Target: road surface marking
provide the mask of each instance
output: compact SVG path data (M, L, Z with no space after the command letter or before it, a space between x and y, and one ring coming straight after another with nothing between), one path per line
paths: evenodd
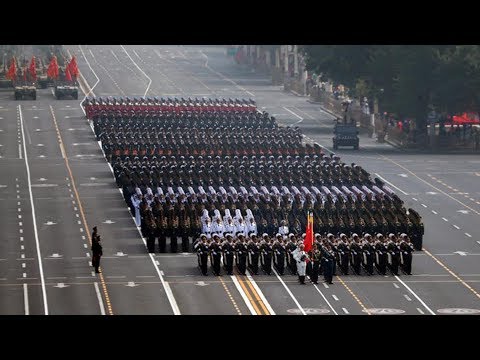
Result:
M252 290L253 293L259 302L266 315L275 315L275 313L268 302L263 293L254 280L251 276L248 270L246 272L246 276L249 281L247 281L247 285L249 285ZM274 268L273 271L275 271Z
M385 182L399 191L403 194L406 195L407 195L409 194L405 192L396 186L394 185L390 182L382 177L377 173L375 173L375 175ZM414 200L416 200L415 198Z
M333 299L337 301L339 301L339 299L336 295L332 295Z
M127 55L133 63L144 75L149 81L148 85L143 96L144 97L146 96L149 89L152 83L152 79L143 71L133 59L127 51L123 45L120 45L123 50ZM138 57L138 54L137 55Z
M238 314L238 315L242 315L241 311L240 310L231 293L227 287L225 283L221 277L219 277L220 281L233 305Z
M408 295L404 294L404 298L405 297L407 301L412 301L412 300Z
M419 308L417 308L417 310L420 314L424 314L423 310L422 310Z
M365 312L369 315L371 315L370 311L365 306L360 300L353 292L343 280L337 275L336 277L347 290L357 302L362 308L364 312Z
M417 201L419 200L415 198L411 198L415 201Z
M427 208L427 205L426 205L422 203L421 205L426 208Z
M19 118L21 123L22 137L23 138L24 156L27 172L27 178L30 198L33 224L35 240L36 244L37 254L38 263L41 281L42 294L44 310L45 315L48 315L48 306L44 275L43 271L43 267L38 234L33 196L31 185L31 178L26 148L25 137L22 112L20 104L17 108ZM22 253L22 258L26 257ZM23 233L22 228L20 232Z
M342 310L343 310L345 314L349 314L349 312L346 308L342 308Z
M25 315L29 315L29 305L28 292L28 288L26 283L23 284L24 296L24 303Z
M449 220L444 217L442 217L443 220L447 222L449 222L447 221Z
M279 280L296 305L300 311L302 315L307 315L305 311L296 298L287 286L283 280L278 274L275 269L272 269Z
M290 110L286 107L284 107L282 108L286 110L295 116L300 120L294 124L296 124L304 120L304 119L294 112Z
M104 304L103 301L98 284L97 282L94 282L94 285L97 297L98 300L101 313L101 315L106 315L105 310Z
M242 280L238 280L237 276L232 275L231 277L235 285L246 305L252 315L261 315L261 313L254 300L252 296L247 289Z
M324 287L328 289L330 287L326 284L328 283L323 283Z
M433 215L434 214L439 214L434 210L432 210Z
M65 165L67 169L71 182L78 204L84 225L88 230L88 224L84 213L82 204L75 184L75 180L69 164L69 161L64 148L63 142L56 119L54 111L52 106L50 104L50 110L56 131L59 137L59 144L61 149L64 156ZM102 271L99 275L101 281L103 293L105 297L106 302L109 315L113 315L113 312L103 273ZM88 238L91 245L90 234L87 233ZM83 228L80 228L80 231L83 232ZM69 195L73 198L73 193Z
M454 277L462 284L473 293L480 299L480 294L476 291L462 279L452 271L427 250L424 248L423 247L423 251L428 255L431 257L441 266Z
M398 289L400 287L395 283L393 283L393 286Z
M433 315L436 315L436 313L430 309L420 297L407 285L397 276L394 277L413 295L424 307L428 312ZM408 300L411 301L411 300L412 299ZM404 296L406 296L405 294Z
M453 225L453 227L457 228L455 229L459 229L461 228L456 225Z

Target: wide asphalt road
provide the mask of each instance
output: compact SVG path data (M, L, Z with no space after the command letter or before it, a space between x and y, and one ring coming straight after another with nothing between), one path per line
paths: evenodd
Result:
M0 314L44 314L47 307L49 314L374 314L421 314L480 313L480 264L476 259L480 252L480 232L475 224L480 214L480 192L475 185L480 179L480 158L472 155L437 155L404 153L386 144L379 144L367 137L361 137L360 150L337 150L343 161L359 163L373 175L386 180L405 202L422 214L425 224L424 251L415 253L412 276L338 276L333 285L301 286L292 275L276 275L204 277L198 273L196 256L191 254L147 255L144 243L115 184L111 170L77 101L71 100L56 101L48 88L39 91L38 101L14 101L11 93L0 92L0 163L5 171L0 174L1 223L5 239L0 246ZM69 51L76 56L83 77L82 90L96 95L167 96L251 97L282 124L300 126L308 141L317 142L331 151L333 117L318 105L307 102L306 98L283 92L280 86L272 86L268 77L234 63L220 46L110 46L68 46ZM89 264L89 234L93 225L97 225L103 240L102 274L95 276Z

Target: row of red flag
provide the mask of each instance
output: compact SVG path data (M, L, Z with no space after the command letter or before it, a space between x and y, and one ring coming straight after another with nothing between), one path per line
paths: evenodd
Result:
M78 78L79 72L75 56L72 56L71 60L70 60L65 69L65 79L70 82L73 80L72 76ZM47 69L47 76L52 79L57 79L59 75L59 68L56 56L54 55L51 60ZM16 61L15 57L13 57L10 66L7 72L6 77L7 79L14 80L17 74L17 68ZM33 56L30 62L28 71L30 74L31 79L35 81L37 79L36 66L36 60L34 56ZM27 71L26 67L23 71L24 81L27 77Z

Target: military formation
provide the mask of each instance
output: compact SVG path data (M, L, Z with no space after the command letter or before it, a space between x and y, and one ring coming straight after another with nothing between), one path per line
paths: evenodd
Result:
M230 232L224 237L216 233L210 238L205 234L201 234L194 246L198 256L198 265L203 275L208 275L210 267L212 273L216 276L220 276L222 267L227 275L232 275L235 265L240 275L245 275L247 270L256 275L261 271L268 276L274 271L283 276L287 270L290 274L299 274L299 282L303 284L307 275L314 284L318 283L318 276L323 274L325 282L332 283L333 276L338 274L373 275L377 273L383 275L390 273L397 276L401 270L405 274L410 275L412 270L412 255L414 247L408 235L404 233L397 235L391 233L386 237L379 233L373 236L367 233L361 237L355 233L350 237L342 233L337 237L330 233L325 236L317 233L312 249L308 252L304 251L304 234L298 236L292 233L285 235L278 233L274 237L264 233L261 237L254 233L246 236L242 233L234 237Z
M209 258L214 274L219 274L222 261L228 274L232 272L234 262L242 274L248 266L257 274L258 262L268 275L274 267L280 273L296 261L287 252L291 239L297 250L296 242L305 230L308 211L314 213L314 231L320 235L316 253L304 254L309 264L318 261L320 273L324 268L321 263L331 261L347 272L348 265L358 271L362 266L369 275L374 264L381 274L389 265L396 274L401 263L408 268L399 247L401 242L407 242L420 250L422 245L423 224L418 213L412 209L406 209L401 199L378 178L373 179L360 165L343 163L338 156L325 154L320 145L305 143L298 127L281 127L269 113L257 111L255 101L239 99L108 98L86 98L83 104L107 159L112 165L115 177L136 222L147 239L148 251L155 252L157 239L159 252L166 252L168 239L172 253L178 251L179 240L182 252L198 251L200 267L205 274ZM368 233L375 234L374 249L367 257L366 251L357 249L357 237L362 249L370 243ZM395 243L398 250L376 250L391 242ZM333 258L328 260L328 251L332 251ZM307 265L305 270L309 272L313 266ZM273 251L274 246L284 256Z

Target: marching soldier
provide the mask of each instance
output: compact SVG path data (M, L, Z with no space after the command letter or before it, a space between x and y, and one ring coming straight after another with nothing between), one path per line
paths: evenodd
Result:
M400 254L399 245L398 245L394 234L392 233L391 233L387 242L386 243L387 252L388 266L392 272L393 274L398 276L399 260Z
M289 233L289 229L287 225L287 221L286 220L282 220L281 225L278 229L278 233L282 235L284 239L285 238L286 238Z
M208 254L209 250L207 244L207 237L205 234L201 234L199 239L197 241L194 246L194 248L197 252L198 261L199 267L203 275L206 276L208 275Z
M209 248L210 254L211 265L212 265L214 275L216 276L220 276L221 261L222 249L220 243L220 239L217 233L213 237L213 242L211 243Z
M361 245L362 253L362 264L366 271L369 275L373 275L374 270L375 256L375 249L373 244L373 240L370 234L369 235L368 233L364 235L364 239Z
M223 259L224 265L228 275L233 275L233 271L234 251L234 247L232 243L232 236L229 234L227 234L226 239L227 240L222 243Z
M293 253L297 247L296 244L294 240L294 236L293 234L289 234L289 238L286 247L286 253L287 265L289 268L292 275L296 275L296 261L293 256Z
M272 263L272 252L273 252L269 237L268 236L264 236L263 240L260 246L261 256L261 261L262 269L267 275L271 275Z
M298 248L294 251L294 257L296 261L297 267L297 271L299 279L300 284L305 284L306 268L307 263L308 259L308 255L304 250L304 245L300 244Z
M321 253L316 243L314 243L312 248L311 255L310 260L311 258L311 265L312 263L311 269L310 280L311 280L313 284L318 284L318 283L319 270L321 262L321 257L322 259Z
M337 257L338 263L342 272L344 275L348 275L349 269L349 251L348 246L347 239L346 235L342 233L340 236L340 238L337 243L336 247L337 251Z
M273 248L273 260L275 268L277 269L280 275L284 275L285 260L286 248L285 250L284 240L283 240L281 235L277 233L277 239L273 245L272 250Z
M323 247L321 255L321 260L325 282L329 284L333 284L334 265L335 261L335 254L330 244L327 241Z
M258 275L258 269L259 251L259 246L257 242L256 236L252 236L250 241L249 241L247 246L248 252L248 265L251 270L252 270L253 274ZM243 234L240 234L239 237L243 237Z
M400 248L400 256L401 268L406 275L411 275L412 261L412 254L414 251L414 246L407 234L403 233L402 235L401 233Z
M350 245L349 250L350 248L350 258L352 267L355 273L355 274L360 275L361 270L361 266L362 256L360 240L357 234L355 233L352 235L353 241Z
M377 235L377 239L374 246L375 246L375 264L378 271L381 275L386 275L387 255L387 251L386 247L384 243L384 239L383 235L380 233L378 234Z
M149 253L154 253L155 251L155 238L157 231L157 226L154 218L152 213L149 211L146 216L146 226L145 230L146 234L145 235L147 238L147 248Z
M237 241L234 247L236 255L236 261L237 267L241 275L245 275L246 274L246 270L247 256L248 252L246 244L244 242L244 238L240 237Z

